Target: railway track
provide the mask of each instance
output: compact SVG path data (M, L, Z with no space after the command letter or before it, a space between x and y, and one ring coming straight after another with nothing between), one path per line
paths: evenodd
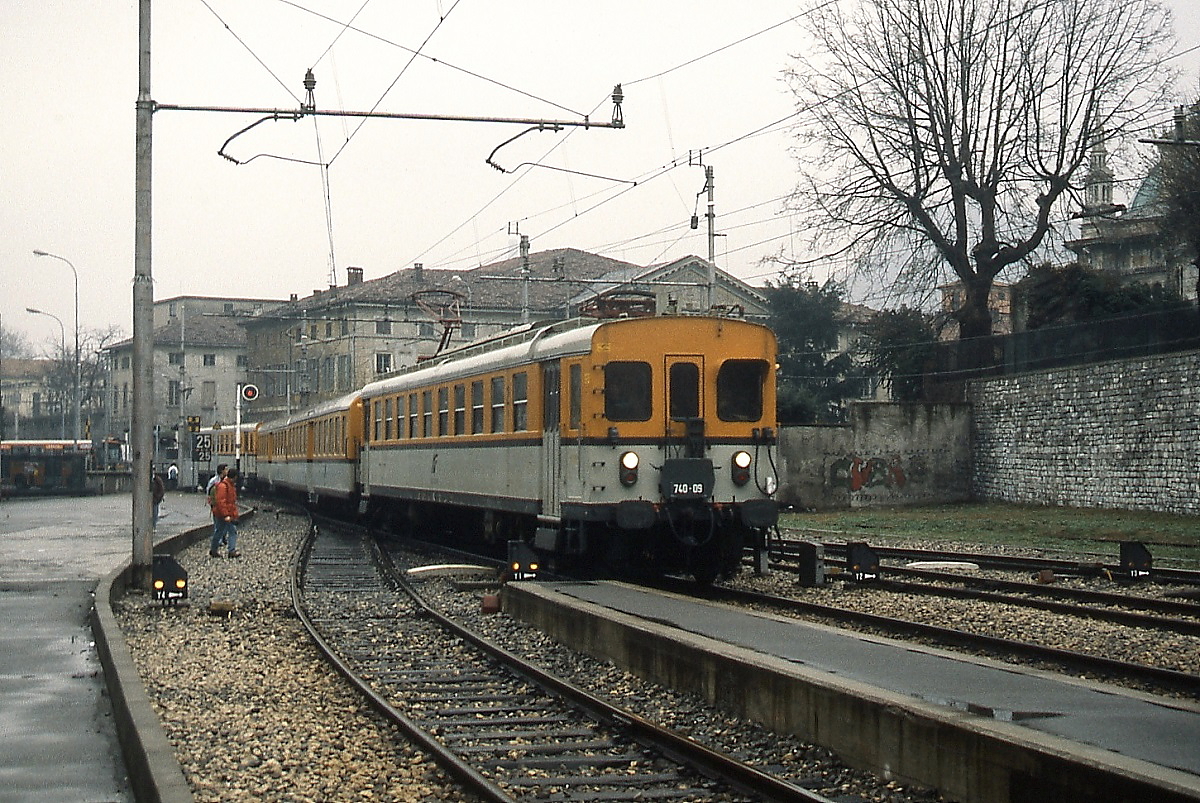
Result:
M776 594L725 586L715 586L709 593L710 598L719 601L823 619L841 625L870 628L900 637L919 637L953 647L1040 662L1075 672L1090 672L1107 679L1120 679L1154 689L1166 689L1193 697L1200 697L1200 675L1192 673L1010 638L988 635L912 619L898 618L836 605L829 605ZM694 593L695 589L672 581L661 585L678 593ZM1097 609L1063 606L1076 616L1094 617ZM1157 626L1164 622L1158 617L1149 617L1145 621ZM887 589L887 582L873 586Z
M387 556L354 531L327 526L319 531L298 557L293 580L293 601L299 616L331 663L410 739L430 753L458 781L485 800L777 800L827 802L828 798L774 777L617 708L465 630L421 601L412 586L390 567Z
M870 582L872 587L896 593L941 597L1010 605L1134 627L1145 628L1193 636L1200 636L1200 603L1138 594L1133 589L1140 584L1127 584L1127 590L1118 592L973 576L960 571L944 571L888 565L880 567L880 577ZM796 573L800 571L795 551L786 547L779 551L783 558L772 560L769 565L772 570ZM924 552L928 555L936 554L940 560L967 560L961 554ZM1041 565L1036 561L1021 564L1025 570Z
M925 549L871 546L881 560L904 561L963 561L973 563L983 568L1011 571L1032 574L1048 569L1057 574L1068 576L1119 576L1122 570L1119 565L1097 560L1083 560L1061 559ZM1165 567L1153 567L1154 582L1165 582L1200 587L1200 571L1188 569ZM846 543L823 543L826 555L845 558ZM796 541L783 540L779 545L785 554L792 552Z

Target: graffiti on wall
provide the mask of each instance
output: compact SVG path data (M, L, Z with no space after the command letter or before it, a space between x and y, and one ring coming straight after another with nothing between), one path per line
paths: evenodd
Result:
M831 483L836 486L845 485L852 492L874 487L903 488L909 481L899 455L894 455L889 458L876 457L864 458L857 456L849 456L835 462L831 468Z

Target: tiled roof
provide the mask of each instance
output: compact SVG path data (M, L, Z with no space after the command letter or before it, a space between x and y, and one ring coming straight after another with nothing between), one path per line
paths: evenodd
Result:
M321 311L354 304L405 306L411 304L414 292L426 290L450 290L462 295L464 304L477 308L499 308L512 309L520 305L522 292L522 260L519 256L469 270L447 270L407 268L377 279L317 292L307 297L265 309L260 317L268 319L298 315L319 315ZM562 309L583 285L570 279L594 279L616 269L643 270L629 263L570 248L531 253L529 257L529 305L536 310ZM253 323L253 316L242 321Z
M246 319L241 316L204 315L187 317L186 321L177 317L155 330L154 337L154 345L164 347L178 346L182 343L184 347L246 348L246 332L241 324ZM129 347L133 343L132 339L127 339L108 347L113 350Z

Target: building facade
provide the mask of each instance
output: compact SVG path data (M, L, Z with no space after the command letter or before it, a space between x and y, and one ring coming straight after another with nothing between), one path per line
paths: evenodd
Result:
M253 420L268 420L347 393L385 374L413 364L442 349L493 336L523 324L574 316L596 305L596 299L632 294L658 314L699 312L709 266L696 256L648 268L569 248L522 255L466 271L432 270L419 264L367 282L361 268L348 268L348 283L273 306L245 319L250 379L262 392L249 414ZM766 319L766 299L761 293L717 270L716 304L742 310L748 318Z
M1127 206L1113 203L1113 174L1107 164L1107 150L1102 142L1092 149L1085 189L1085 205L1075 216L1080 220L1078 237L1066 242L1066 247L1076 254L1079 262L1092 269L1114 273L1125 283L1140 283L1150 286L1159 285L1185 299L1195 299L1197 292L1197 268L1186 245L1163 227L1164 210L1159 199L1160 168L1157 163L1150 169Z
M249 361L246 349L246 331L240 324L245 317L279 302L270 300L238 299L186 296L155 302L154 315L156 325L153 340L153 425L156 434L154 459L157 466L177 462L183 471L190 458L187 419L198 416L201 427L234 424L239 384L246 382ZM133 375L132 365L133 341L126 339L105 349L108 377L104 398L109 437L126 441L131 424Z

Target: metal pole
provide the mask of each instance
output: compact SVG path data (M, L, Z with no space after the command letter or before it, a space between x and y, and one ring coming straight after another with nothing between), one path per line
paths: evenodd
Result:
M27 313L42 315L53 318L57 322L60 328L61 351L65 357L66 353L65 327L61 319L57 315L34 308L28 307L26 309ZM66 407L62 404L60 398L60 409L61 423L60 436L64 441L66 438Z
M71 261L64 257L38 249L32 251L37 256L54 258L65 263L71 268L74 279L74 360L75 375L74 380L74 404L73 437L76 442L82 438L81 419L81 370L80 347L79 306L79 281L77 269Z
M711 310L715 302L714 294L716 282L715 253L715 210L714 189L713 166L706 166L707 211L708 259L708 274L707 309Z
M151 0L139 0L139 59L135 143L135 224L133 302L133 405L130 438L132 453L132 585L145 590L150 590L153 556L150 476L152 471L153 381L153 292L151 262L152 207L151 198L152 156L152 116L154 107L150 89L151 63Z
M522 322L526 323L530 321L529 296L529 282L530 274L529 253L530 245L528 235L520 235L520 254L522 261L521 273L522 279Z

